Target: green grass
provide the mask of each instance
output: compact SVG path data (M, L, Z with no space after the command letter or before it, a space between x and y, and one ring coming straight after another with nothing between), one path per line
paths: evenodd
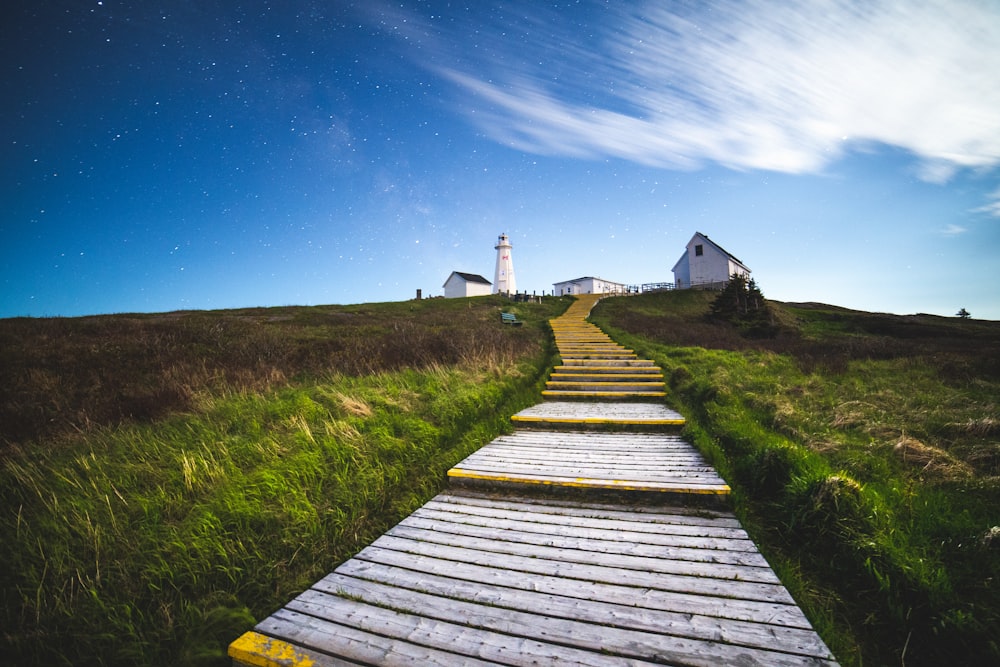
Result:
M509 427L509 414L536 401L553 349L545 322L569 305L565 299L517 305L495 297L398 303L53 319L0 319L0 592L0 654L14 664L225 664L226 644L403 518L442 488L446 469ZM810 304L773 304L775 324L772 337L750 339L732 327L705 319L712 294L686 291L601 301L593 318L619 341L656 360L668 374L672 403L688 417L687 434L731 483L738 514L843 665L992 664L1000 658L1000 481L1000 324L949 318L879 315ZM500 310L514 311L524 327L500 325Z
M1000 324L923 316L876 315L814 305L772 305L778 327L774 337L756 341L706 317L712 294L690 291L602 301L593 319L624 343L655 359L670 377L671 400L689 419L688 434L732 484L740 517L843 664L989 664L1000 660L1000 593L1000 528L1000 450L996 396L1000 396Z
M0 654L12 664L223 665L228 643L395 524L442 488L447 469L509 427L509 414L535 402L552 353L544 322L569 303L553 299L542 305L508 304L490 298L329 309L284 309L183 315L199 321L191 340L163 352L164 358L145 362L145 367L205 367L205 376L241 377L238 371L257 367L250 352L227 350L222 357L251 359L245 363L202 357L214 331L252 327L275 327L249 341L251 347L269 339L281 364L263 365L295 380L270 380L264 388L226 381L202 382L184 404L155 419L115 419L112 423L9 441L0 463L0 560L3 564ZM322 333L338 334L330 318L346 319L340 341L325 341L325 350L341 346L367 352L349 363L369 365L368 372L345 373L335 354L319 366L304 342L322 343ZM146 347L129 315L122 324L109 317L98 323L102 332L130 332L102 343L135 360ZM60 372L69 379L105 374L126 381L135 368L99 365L89 358L84 368L68 366ZM14 326L56 327L66 337L88 339L91 318L53 322L13 322ZM499 323L499 308L514 310L527 325L514 330ZM51 348L64 352L73 341L51 340ZM168 328L153 315L138 319ZM46 358L45 350L34 350L34 359ZM226 345L239 346L235 332ZM93 409L84 401L77 410Z

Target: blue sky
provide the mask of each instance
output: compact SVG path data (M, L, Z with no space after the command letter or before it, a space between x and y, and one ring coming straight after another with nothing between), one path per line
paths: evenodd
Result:
M541 293L558 281L589 275L631 284L671 281L670 270L694 231L703 232L749 265L767 297L788 301L820 301L863 310L951 315L964 306L976 317L1000 320L1000 4L990 0L863 2L778 0L649 2L184 2L18 0L3 9L0 194L0 317L387 301L437 294L453 269L492 277L497 235L510 234L518 289Z

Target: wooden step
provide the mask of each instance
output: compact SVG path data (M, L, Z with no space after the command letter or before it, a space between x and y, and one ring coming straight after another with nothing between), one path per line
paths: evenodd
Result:
M629 402L595 403L553 400L544 402L520 411L511 417L513 423L519 427L534 427L599 428L603 427L669 430L683 426L685 422L683 416L660 403L633 403Z
M589 391L546 390L541 391L542 398L551 399L576 400L599 400L606 399L623 400L627 399L636 400L640 400L657 399L666 397L666 392L604 391L593 390Z
M344 665L348 664L507 665L568 664L602 666L629 664L746 664L835 666L834 658L729 511L666 505L638 508L629 504L514 496L499 498L470 491L442 493L260 624L238 655L235 641L230 655L240 665Z
M663 381L621 381L615 380L603 381L599 380L581 381L572 381L550 380L546 384L546 388L551 390L574 391L600 391L621 392L665 391L665 385Z

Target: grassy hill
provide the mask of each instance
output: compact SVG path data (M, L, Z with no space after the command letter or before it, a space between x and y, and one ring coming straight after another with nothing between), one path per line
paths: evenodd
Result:
M14 664L224 664L227 643L390 527L442 488L446 469L508 427L508 415L535 401L554 352L546 322L570 303L560 298L529 305L482 298L377 304L0 321L0 655ZM603 300L592 318L616 337L662 365L670 381L670 402L690 419L687 434L731 482L738 514L843 664L991 664L1000 659L1000 407L1000 322L864 313L817 304L771 304L769 325L748 330L708 317L712 293L685 291ZM499 310L514 310L526 327L500 325Z
M3 408L0 459L0 654L5 664L224 665L228 643L431 498L444 484L446 470L509 427L509 414L536 402L552 351L546 321L566 309L570 300L548 299L542 304L513 304L496 297L336 307L286 308L53 319L0 320L0 388ZM500 323L500 309L514 311L527 324L514 328Z
M740 516L844 664L994 664L1000 656L1000 323L921 315L901 316L858 312L819 304L770 304L772 325L765 336L708 317L713 294L689 291L601 301L592 318L624 343L655 359L669 376L673 402L689 418L688 434L732 483Z

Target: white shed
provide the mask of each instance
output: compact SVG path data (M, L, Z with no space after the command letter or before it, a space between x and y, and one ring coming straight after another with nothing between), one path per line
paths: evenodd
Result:
M689 242L684 253L673 267L674 281L676 289L685 289L693 287L711 288L724 286L735 273L748 277L752 271L737 258L700 232L696 232Z
M596 277L582 277L577 279L555 283L553 284L554 290L554 295L558 296L567 295L590 294L623 294L627 292L627 286L623 284Z
M461 272L453 271L443 285L445 291L444 296L447 298L455 298L487 295L491 294L492 289L492 285L487 279L480 275Z

